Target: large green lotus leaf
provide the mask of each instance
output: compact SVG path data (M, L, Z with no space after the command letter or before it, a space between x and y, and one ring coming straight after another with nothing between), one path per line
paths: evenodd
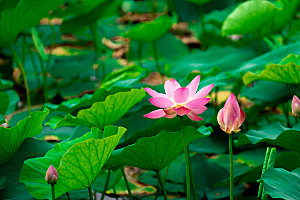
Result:
M63 185L65 181L62 181L62 177L71 172L67 171L72 163L67 164L66 159L73 155L74 151L80 151L76 156L83 155L79 147L83 147L81 145L85 145L84 141L89 141L88 144L91 144L91 146L85 148L84 152L89 153L92 148L99 147L98 144L94 143L92 145L91 140L92 141L102 140L101 144L111 142L111 144L108 144L107 148L114 144L118 138L122 136L126 130L125 128L112 126L106 126L104 132L104 133L98 129L92 129L92 131L80 137L70 141L69 142L59 143L43 157L31 159L25 161L20 175L20 182L24 183L30 192L35 198L40 199L50 198L51 196L49 185L44 178L46 172L48 168L51 164L58 170L59 177L58 181L56 185L56 195L57 197L70 190L70 186ZM80 164L86 162L85 157L79 158ZM64 155L68 155L64 159L65 168L61 167L62 162ZM91 152L94 154L103 153L101 149L99 152ZM94 159L100 158L99 155L95 155ZM81 144L75 148L73 148L76 144ZM99 174L94 173L95 177ZM101 159L98 159L99 162L102 162ZM74 163L78 160L74 160L73 165ZM71 166L74 168L77 166ZM86 169L91 169L87 167ZM104 139L100 139L104 137ZM76 177L74 177L77 181ZM67 181L68 179L64 180Z
M264 80L278 82L288 84L299 84L300 82L300 56L298 55L290 54L285 58L278 64L270 64L266 66L266 67L261 73L257 73L247 72L243 78L244 84L248 84L256 80Z
M278 48L278 49L269 52L248 61L243 64L239 68L232 72L233 75L238 75L239 77L241 73L245 73L248 71L252 71L263 70L266 65L270 63L280 63L284 58L290 54L294 54L299 55L300 53L300 44L298 41L298 43L286 45Z
M141 101L145 96L144 90L140 89L133 89L128 92L120 92L113 95L108 96L104 102L97 102L93 104L91 108L79 111L76 117L72 116L73 115L68 114L65 119L58 122L56 127L69 126L83 125L89 127L96 127L102 129L107 125L112 125L116 123L129 109L137 103Z
M266 149L264 148L260 148L252 150L244 151L234 156L234 182L238 184L249 183L256 183L258 179L260 179L262 167L264 160L264 156ZM294 170L299 166L300 162L300 154L296 152L288 152L284 151L282 152L278 152L276 158L275 167L280 167L284 168L288 170ZM229 171L230 166L229 165L229 156L223 154L216 158L210 159L215 162L219 165L225 168ZM219 186L224 186L229 184L229 176L217 185L221 185Z
M287 101L285 100L289 99L289 95L290 95L287 87L285 84L267 81L257 81L250 87L244 87L240 95L241 97L245 97L252 101L257 105L263 106L262 105L266 105L270 106L273 105L277 105L282 102ZM256 112L255 115L257 114Z
M0 191L0 199L21 200L19 199L29 200L33 200L35 199L28 191L25 185L19 182L19 177L21 169L25 160L41 156L44 156L46 152L50 150L53 146L47 142L31 138L25 140L21 146L18 153L9 161L1 166L0 167L0 177L7 177L4 189ZM88 190L81 190L69 192L71 199L85 199L88 195ZM68 199L65 195L63 199ZM44 175L42 178L44 179Z
M105 0L105 1L102 0L102 2L92 9L87 13L79 15L69 19L63 21L62 25L61 26L61 32L66 33L73 33L81 30L81 29L86 27L93 23L96 23L98 20L110 17L118 14L118 10L120 3L120 1L109 1ZM94 0L89 0L89 2L94 2L92 1ZM87 2L87 0L86 0L82 2Z
M222 28L223 33L227 35L232 35L236 34L243 35L253 35L259 37L265 36L279 31L291 20L294 12L298 4L298 0L286 0L282 2L281 8L277 7L276 5L269 1L261 0L251 0L253 1L248 1L241 4L231 13L225 21Z
M136 41L143 42L149 42L156 41L172 27L172 21L169 16L163 15L150 22L145 22L137 25L124 34L124 37L129 38Z
M94 51L86 50L78 50L70 49L64 48L66 49L62 49L65 51L65 55L59 56L53 56L53 63L50 68L49 73L55 78L60 78L69 79L81 77L83 78L88 77L92 75L95 75L95 71L93 69L93 65L95 64L95 60L97 59L96 53ZM67 51L71 51L70 53Z
M119 128L118 134L115 134L115 132L109 132L109 136L102 139L89 139L85 141L78 143L73 146L65 153L61 159L60 164L58 170L59 177L58 184L61 184L59 191L56 192L57 196L69 191L87 188L91 186L94 181L104 165L119 142L126 130L125 128ZM111 134L114 133L114 135Z
M220 199L228 197L230 195L228 186L217 186L216 188L215 184L229 177L229 173L228 170L207 158L204 154L197 154L191 157L191 159L192 169L198 196L203 197L205 192L206 196L210 196L210 199ZM244 190L239 187L236 187L235 190L234 196L241 193Z
M139 81L140 81L145 78L148 77L149 73L150 73L149 70L145 70L145 69L137 65L132 65L112 72L109 74L107 74L103 81L101 83L100 88L111 89L111 87L116 86L131 87L131 88L137 85Z
M181 154L184 148L183 143L183 135L182 131L175 132L162 131L158 135L151 137L145 137L138 140L135 144L127 146L121 149L114 151L111 157L108 161L106 167L111 168L122 166L132 166L137 167L148 170L160 170L167 166ZM201 133L193 127L185 127L184 133L186 144L188 144L200 138L208 136L210 132Z
M238 48L227 46L229 47L225 47L211 46L208 50L204 51L196 50L191 53L180 58L170 63L167 67L167 72L171 74L175 77L182 78L186 76L186 75L194 70L198 70L202 73L206 73L210 72L213 67L218 67L223 73L228 71L237 69L241 64L241 63L246 61L256 56L256 52L249 48Z
M13 90L5 90L0 92L0 114L6 115L9 114L13 113L15 111L16 105L17 103L20 99L17 93Z
M79 97L65 101L58 105L49 103L43 104L48 108L52 110L50 111L59 111L68 112L72 113L72 112L81 108L83 108L91 106L93 103L101 101L104 101L107 95L107 93L105 89L97 89L94 94L86 94L81 97Z
M265 193L270 195L272 198L293 199L299 199L300 193L300 187L299 189L300 181L300 168L298 168L290 172L284 169L280 168L270 168L263 174L262 178L264 182L264 189Z
M292 128L287 128L282 125L278 122L274 123L260 129L256 130L250 130L244 134L240 136L236 144L238 146L240 146L246 144L250 144L265 143L282 147L291 150L298 152L299 152L300 148L300 145L298 141L300 140L300 124L298 124Z
M27 28L35 26L40 22L41 18L47 16L50 10L54 9L64 1L60 0L42 0L38 1L34 0L20 0L16 7L10 8L5 10L0 13L0 46L5 46L14 41L17 35L22 31ZM37 9L31 9L33 8L39 8Z
M97 139L101 138L102 133L103 132L93 128L92 132L86 134L79 138L77 138L68 142L60 143L56 144L53 149L47 152L45 156L32 159L29 159L25 161L20 174L20 182L24 183L28 189L31 194L36 198L47 198L47 195L50 195L48 182L45 182L44 177L49 166L52 165L57 169L58 169L61 159L66 151L74 145L78 143L86 140L91 138L95 138Z
M266 35L270 33L272 29L272 22L276 12L278 12L278 8L274 4L269 1L261 0L251 0L253 1L248 1L241 4L228 16L223 25L222 29L224 34L228 35L239 34L241 35L252 34Z
M190 144L190 150L199 153L211 153L216 154L225 153L228 149L228 140L227 142L228 136L222 133L220 134L217 132L215 132L208 137L207 137L199 139ZM208 128L206 127L205 127L206 129Z
M43 122L46 117L49 113L49 109L44 111L39 111L30 113L29 117L27 117L19 122L15 127L9 128L0 127L1 142L0 145L0 164L2 164L8 161L16 153L23 142L26 138L30 138L32 137L40 134L43 128L42 122Z
M0 166L0 177L6 178L5 186L0 192L0 199L4 199L17 200L21 199L28 200L32 200L34 199L30 194L24 184L19 182L19 176L23 163L27 159L33 158L35 157L42 156L54 146L44 141L38 140L30 138L24 141L20 147L19 151L9 161L4 164Z

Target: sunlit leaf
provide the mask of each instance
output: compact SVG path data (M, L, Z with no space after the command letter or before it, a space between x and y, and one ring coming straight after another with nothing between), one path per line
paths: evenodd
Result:
M222 28L224 34L229 35L247 35L249 34L258 37L266 36L279 31L291 20L295 10L299 2L296 0L287 0L281 1L282 5L276 5L270 1L260 0L250 0L252 1L247 1L239 5L228 17L225 21Z
M248 84L258 79L260 80L264 80L277 82L289 84L299 84L300 82L300 56L298 55L290 54L285 58L278 64L271 64L267 65L265 69L260 73L257 73L247 72L243 78L244 84Z
M111 154L126 130L125 128L119 128L119 132L117 134L114 132L115 135L111 135L102 139L89 139L74 145L65 153L61 159L58 171L60 178L57 183L62 185L60 189L65 192L74 190L83 189L91 186L94 181L101 170L103 166ZM68 178L73 176L73 179Z
M107 126L103 132L98 129L95 129L79 138L66 142L58 144L43 157L31 159L25 161L20 175L20 182L26 183L25 184L31 194L36 198L51 198L51 192L48 184L44 179L46 171L51 164L58 170L59 178L56 187L56 195L57 197L69 191L79 189L86 184L91 184L95 179L101 169L100 165L103 165L106 159L117 144L120 138L127 129L121 127ZM74 177L73 181L68 182L70 179L62 177L74 172L71 170L79 170ZM94 173L90 173L88 177L83 174L88 174L86 170L93 170ZM89 154L93 154L92 157L88 157L83 153ZM67 161L72 157L72 163ZM100 151L95 151L96 147ZM76 156L73 152L77 152ZM104 156L100 158L100 154ZM93 163L90 166L89 163ZM92 146L87 146L88 144Z
M68 114L64 120L60 121L57 125L57 127L83 125L89 127L96 127L102 129L107 125L112 125L116 123L129 109L137 103L141 101L145 96L145 92L141 89L133 89L128 92L121 92L111 95L106 98L104 102L98 102L93 104L91 108L82 110L79 111L76 117L72 116L73 115Z
M12 158L26 138L30 138L32 137L40 134L43 128L42 123L48 114L50 110L44 110L46 111L42 111L32 112L29 117L27 117L19 122L15 127L9 128L0 127L0 132L2 141L0 144L0 164L2 164L6 162L11 158Z

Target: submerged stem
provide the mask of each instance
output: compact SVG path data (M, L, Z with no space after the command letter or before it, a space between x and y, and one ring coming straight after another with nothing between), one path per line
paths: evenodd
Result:
M114 195L115 195L115 199L118 200L118 197L115 187L112 187Z
M66 192L67 198L69 200L70 200L70 196L68 192Z
M164 200L167 200L167 195L164 185L163 180L162 180L160 171L158 170L159 171L155 171L161 186L163 192Z
M181 116L180 115L181 127L183 139L184 152L185 158L186 175L187 192L187 200L190 200L191 198L191 196L190 181L191 183L190 178L190 173L189 158L188 151L185 140L184 132L183 117Z
M232 148L233 140L233 135L231 134L229 134L229 148L230 164L230 200L233 200L233 146Z
M10 44L10 49L13 55L13 57L15 60L21 71L24 81L24 82L26 93L28 109L29 114L31 111L31 103L30 92L27 79L25 71L23 64L20 60L17 54L13 48L12 44Z
M105 184L104 188L102 193L101 200L105 200L104 199L106 192L107 189L109 184L111 172L111 170L108 170L107 178Z
M91 187L92 186L88 187L89 195L90 200L93 200L93 195Z
M129 183L126 176L124 167L121 167L121 170L125 183L129 194L130 200L133 200L132 194L130 188Z

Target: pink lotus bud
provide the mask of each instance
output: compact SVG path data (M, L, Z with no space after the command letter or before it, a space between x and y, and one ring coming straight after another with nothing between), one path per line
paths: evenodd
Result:
M45 178L49 185L50 184L55 184L57 183L58 175L58 174L55 168L51 165L48 169L46 173L46 174Z
M220 126L223 131L229 134L232 134L232 132L238 132L240 131L239 127L241 126L245 118L245 113L241 110L234 94L231 94L226 101L224 106L219 112L217 118L218 122Z
M292 113L296 116L298 116L300 112L300 102L299 98L295 95L293 96L292 105Z

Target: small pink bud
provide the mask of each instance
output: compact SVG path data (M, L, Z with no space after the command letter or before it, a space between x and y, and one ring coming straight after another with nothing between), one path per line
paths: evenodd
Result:
M292 111L293 115L298 116L300 112L300 102L299 98L295 95L293 96L292 105Z
M245 118L245 113L241 110L234 94L231 94L226 101L224 106L219 112L217 118L218 122L220 126L223 131L229 134L232 134L232 132L239 132L240 130L239 128L242 124Z
M58 175L58 174L55 168L51 165L48 169L46 173L46 174L45 178L49 185L50 184L55 184L57 183Z

